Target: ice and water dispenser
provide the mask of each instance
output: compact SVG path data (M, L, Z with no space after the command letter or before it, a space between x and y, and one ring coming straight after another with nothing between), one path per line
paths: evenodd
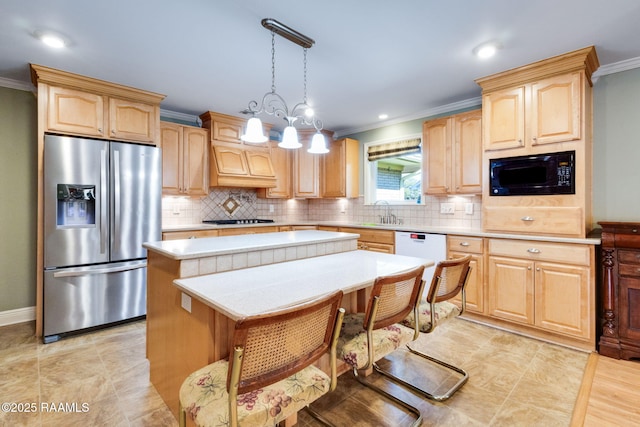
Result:
M95 227L96 223L96 214L95 185L83 185L57 184L57 227Z

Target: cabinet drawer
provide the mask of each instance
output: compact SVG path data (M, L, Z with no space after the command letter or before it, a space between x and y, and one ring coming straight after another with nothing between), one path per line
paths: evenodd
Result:
M621 248L618 252L618 259L620 263L635 264L640 265L640 251L622 250Z
M640 265L638 264L624 264L620 263L618 268L620 276L623 276L640 277Z
M483 239L475 237L455 236L447 236L448 249L451 251L463 252L468 253L477 253L481 254L483 251Z
M485 207L484 214L484 225L486 230L554 235L580 236L584 234L585 228L583 222L582 209L578 207L539 207Z
M214 237L218 236L218 230L193 230L191 231L167 232L162 233L162 240L192 239L199 238Z
M359 241L363 241L380 243L384 243L394 245L395 243L395 236L393 231L382 230L378 230L362 228L355 228L341 227L340 230L342 232L358 234L360 235Z
M489 254L508 257L514 257L538 261L543 261L574 264L581 265L590 265L590 249L588 245L556 243L552 243L533 241L498 239L489 239Z

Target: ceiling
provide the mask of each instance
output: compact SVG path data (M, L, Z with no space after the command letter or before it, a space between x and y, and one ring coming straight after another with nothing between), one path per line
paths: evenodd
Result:
M439 109L477 102L481 92L474 79L595 44L601 66L640 58L640 3L636 0L480 0L405 0L399 1L311 0L120 0L98 1L70 0L1 0L0 11L0 82L30 82L28 63L34 63L167 95L161 106L162 110L196 116L208 110L239 116L250 100L260 100L271 87L271 35L260 23L262 18L273 18L315 40L315 45L308 50L308 98L325 128L345 134L421 117ZM291 106L303 98L303 53L300 47L276 35L276 89ZM57 50L48 49L33 36L34 30L53 29L68 38L70 46ZM476 46L493 39L502 45L496 56L484 61L471 54ZM390 117L384 122L377 118L382 112ZM271 120L279 129L285 122Z

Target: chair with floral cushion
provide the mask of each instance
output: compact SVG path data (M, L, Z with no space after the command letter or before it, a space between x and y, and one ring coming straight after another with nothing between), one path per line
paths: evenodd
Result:
M466 301L465 289L471 268L470 263L471 256L467 255L460 258L442 261L437 264L430 286L426 294L426 298L420 303L416 310L403 321L404 325L415 328L416 324L414 318L418 318L418 330L424 333L430 333L440 324L463 313ZM411 353L426 359L460 375L458 381L444 393L435 395L397 376L374 365L376 371L407 387L413 391L435 401L443 401L448 399L466 383L469 377L468 373L464 370L414 349L411 345L407 344L407 347ZM461 308L448 301L459 294L461 294Z
M337 370L336 365L336 344L345 310L341 308L342 291L334 293L297 306L274 312L243 318L236 322L232 345L233 351L228 360L217 361L194 372L185 379L179 391L180 405L180 425L185 426L187 413L197 426L273 426L290 417L336 387ZM330 376L312 364L328 351L330 355Z
M384 396L413 414L416 418L412 426L420 425L422 418L420 411L413 406L391 394L371 384L362 378L358 371L362 370L366 371L375 366L375 362L389 354L403 345L419 337L419 331L399 324L417 305L424 286L422 278L424 266L404 273L380 277L375 280L365 313L355 313L345 315L344 322L338 343L338 356L352 367L354 376L359 382Z

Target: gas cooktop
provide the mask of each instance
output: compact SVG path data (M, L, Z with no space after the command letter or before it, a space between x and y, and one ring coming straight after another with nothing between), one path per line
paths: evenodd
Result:
M239 224L247 224L270 223L274 223L274 220L268 219L225 219L221 220L203 220L202 223L222 225Z

